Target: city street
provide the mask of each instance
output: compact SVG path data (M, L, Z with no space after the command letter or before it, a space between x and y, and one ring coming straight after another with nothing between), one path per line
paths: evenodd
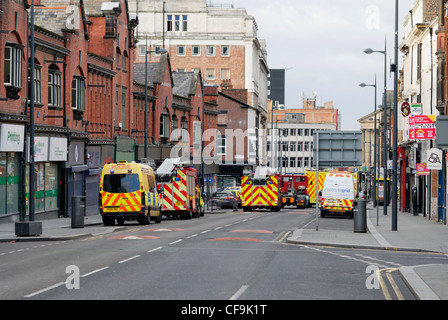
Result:
M437 263L446 263L446 256L426 253L352 249L306 246L287 243L285 239L293 229L313 227L314 209L299 210L291 207L276 213L261 211L247 213L228 211L222 214L207 214L199 219L185 220L165 220L160 224L141 225L127 223L124 230L99 236L66 241L0 243L1 266L0 299L50 299L116 300L137 299L160 300L286 300L319 299L368 300L399 299L414 300L413 296L400 277L397 270L403 266ZM352 228L353 220L342 218L332 218L335 228ZM378 276L372 277L376 269Z

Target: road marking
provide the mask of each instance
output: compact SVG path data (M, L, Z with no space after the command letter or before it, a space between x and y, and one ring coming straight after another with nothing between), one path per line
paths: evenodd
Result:
M109 268L109 266L108 266L95 270L83 275L80 276L82 277L86 277L98 272L102 271Z
M173 242L170 243L170 245L178 243L182 241L184 239L181 239L177 240Z
M393 278L391 274L390 273L398 269L389 269L386 274L387 277L396 295L399 300L405 300L399 288Z
M157 248L149 250L150 251L146 251L149 253L157 251L163 248L161 247L157 247Z
M65 284L65 282L60 282L56 284L40 290L30 294L23 297L28 298L29 298L37 295L42 293L53 289Z
M253 238L237 237L224 237L220 238L210 239L210 241L240 241L257 242L262 242L262 240L257 239Z
M381 270L377 270L376 272L378 282L379 281L381 289L386 300L392 300L391 296L383 279L381 275Z
M232 297L231 296L229 300L236 300L248 289L248 285L243 285Z
M230 231L232 233L267 233L265 234L269 233L270 234L274 232L266 230L258 229L238 229Z
M140 257L140 255L135 255L137 256L134 256L124 260L117 262L121 264L127 262L136 258Z
M206 230L199 233L201 233L202 234L210 232L212 230Z
M192 238L193 238L197 236L198 236L198 234L194 234L192 235L191 235L185 238L189 239Z
M218 230L222 228L223 227L217 227L213 230Z

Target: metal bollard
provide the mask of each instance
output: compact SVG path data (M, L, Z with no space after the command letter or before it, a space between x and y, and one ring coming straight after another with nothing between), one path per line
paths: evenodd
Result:
M364 200L358 200L358 205L357 210L354 211L354 232L357 233L366 233L367 231L367 220L366 207L367 201L363 199Z

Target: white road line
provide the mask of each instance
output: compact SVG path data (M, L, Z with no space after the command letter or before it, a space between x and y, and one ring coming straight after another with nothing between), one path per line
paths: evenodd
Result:
M65 282L60 282L56 284L46 288L40 290L30 294L23 297L28 298L29 298L42 293L58 287L65 284Z
M149 253L157 251L163 248L161 247L160 247L147 251Z
M123 263L127 262L136 258L140 257L140 255L136 255L136 256L131 257L127 259L120 261L119 262L120 264Z
M229 300L236 300L247 290L248 286L249 285L243 285L232 297L231 296Z
M98 272L102 271L109 268L109 266L108 266L95 270L83 275L80 276L82 277L86 277Z
M182 239L180 239L175 241L171 243L170 244L170 245L178 243L184 240Z
M218 230L222 228L223 227L217 227L213 230Z
M212 230L205 230L200 233L202 234L207 233L211 231Z
M198 236L198 234L194 234L189 236L188 235L187 239L193 238L197 236Z

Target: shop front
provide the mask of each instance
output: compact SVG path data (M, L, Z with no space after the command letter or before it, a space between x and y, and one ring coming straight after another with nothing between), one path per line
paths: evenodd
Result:
M15 221L19 220L20 204L20 195L24 193L20 189L22 173L21 175L21 160L24 148L25 126L23 125L4 123L0 123L0 221Z

